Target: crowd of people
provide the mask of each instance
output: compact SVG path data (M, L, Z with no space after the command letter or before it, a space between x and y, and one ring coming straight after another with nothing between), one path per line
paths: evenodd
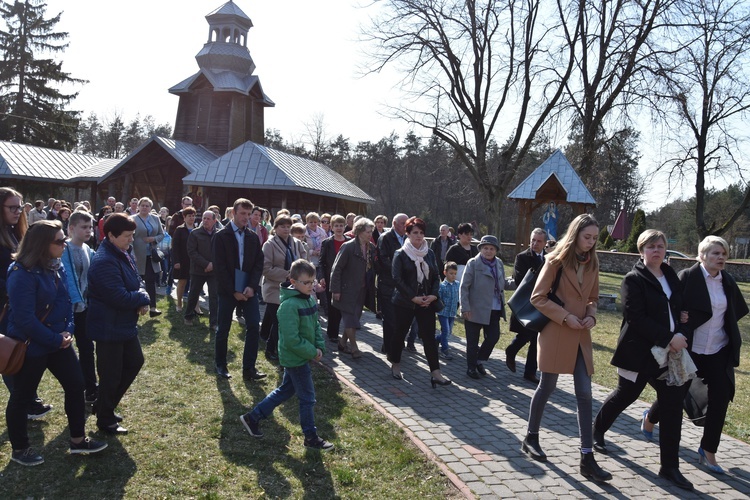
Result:
M334 445L317 435L313 411L315 395L309 363L324 356L327 341L344 357L363 358L356 339L365 307L382 319L382 346L393 380L402 381L403 349L415 350L414 338L421 339L433 389L453 384L440 365L453 359L450 340L456 317L463 318L466 335L466 379L480 379L500 337L500 320L505 318L505 290L514 290L528 272L536 279L530 303L550 321L538 332L528 328L512 313L509 329L517 334L504 353L508 370L516 372L516 355L525 344L529 345L523 378L535 385L521 450L534 460L547 461L540 438L545 407L554 394L559 374L573 374L580 439L580 474L596 481L608 481L613 476L598 464L593 454L609 452L603 435L649 383L656 389L657 400L643 415L641 430L651 440L654 426L661 421L659 475L686 490L694 488L677 467L683 401L690 383L670 384L664 376L673 366L650 355L655 346L671 356L689 356L708 389L708 410L698 458L706 470L722 475L716 456L729 402L734 398L734 368L739 365L741 338L737 321L749 312L735 281L724 269L729 252L728 244L719 237L709 236L698 246L698 263L678 275L664 260L668 240L662 232L648 229L638 239L639 260L622 282L623 322L619 341L612 360L620 380L595 417L592 411L593 340L599 296L598 222L588 213L575 217L559 241L550 240L542 228L531 231L529 247L515 257L513 277L506 277L497 237L486 234L477 242L472 224L440 225L439 235L428 244L426 221L400 213L393 216L390 230L384 214L371 219L353 214L292 214L283 209L274 214L241 197L221 215L218 205L199 211L187 195L174 215L145 197L131 199L126 207L111 196L95 216L89 203L49 199L23 204L23 195L10 188L0 188L0 291L4 304L1 331L29 345L24 365L16 375L3 377L10 393L6 415L13 462L36 466L44 461L29 444L26 419L43 417L51 409L36 393L42 374L48 369L64 389L72 453L96 453L108 445L85 436L85 407L90 404L99 430L114 435L128 432L116 410L145 361L138 337L138 315L158 316L156 286L176 284L176 304L186 327L194 326L203 314L198 302L206 287L209 326L215 334L214 370L220 378L231 379L227 361L228 335L235 314L246 330L242 364L243 379L253 381L267 377L255 367L262 342L267 359L285 368L281 385L239 420L252 437L261 438L260 421L293 395L298 395L305 446L326 451ZM327 316L326 333L322 331L319 314Z

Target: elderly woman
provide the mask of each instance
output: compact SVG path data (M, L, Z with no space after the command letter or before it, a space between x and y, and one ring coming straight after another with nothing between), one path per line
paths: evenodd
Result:
M283 214L276 217L273 228L275 233L262 247L264 257L263 270L262 293L266 306L259 336L267 341L265 353L268 360L278 361L278 324L277 313L280 302L280 285L289 280L289 271L293 262L298 259L306 259L307 257L302 243L291 236L290 231L293 222L288 215Z
M150 300L150 317L156 317L162 313L156 307L156 282L161 273L161 264L152 260L152 251L164 237L164 232L160 218L150 213L154 203L148 198L143 196L138 202L138 212L130 217L136 224L133 245L133 252L137 265L138 273L145 282L146 287Z
M598 481L608 481L613 477L596 463L593 452L591 375L594 371L591 329L595 326L599 291L599 268L596 246L599 229L598 223L590 214L582 214L573 219L566 233L552 252L548 254L531 296L531 303L550 320L538 336L538 362L541 373L540 382L531 400L527 434L521 449L535 460L546 461L547 457L539 445L539 431L546 404L555 389L559 374L573 374L581 449L580 471L583 476ZM560 275L556 296L565 305L560 305L547 296Z
M373 232L373 239L376 245L378 240L386 231L385 228L388 222L387 216L383 215L379 215L374 218L375 228Z
M682 421L682 404L688 385L674 386L659 378L668 368L659 366L650 350L655 346L678 352L687 348L687 338L682 332L686 325L679 323L683 302L681 288L677 275L673 269L664 262L667 245L666 236L662 232L650 229L638 236L637 245L640 259L622 281L621 298L623 309L623 320L619 338L611 364L616 366L619 378L617 387L606 399L595 419L594 428L594 448L601 453L607 453L604 435L619 415L639 397L648 382L654 388L663 407L662 420L667 423L659 437L660 443L661 466L659 474L683 489L692 490L692 485L679 471L679 460L678 456Z
M30 447L27 429L27 409L35 399L38 385L45 371L49 370L65 391L65 409L70 430L70 453L85 454L97 452L107 447L106 443L90 440L85 437L85 410L83 374L74 350L72 349L74 325L73 310L68 292L66 275L60 259L66 244L60 221L39 221L30 227L18 249L15 262L8 271L7 284L10 308L7 335L12 338L29 343L21 370L13 376L13 384L6 412L8 433L12 447L12 461L27 466L42 464L45 460Z
M112 214L103 225L106 237L99 247L89 267L89 304L87 318L87 331L96 344L97 368L99 375L99 397L96 405L97 425L102 431L112 434L125 434L127 430L118 424L123 418L114 413L116 408L141 369L144 359L138 336L138 315L149 312L150 297L144 288L131 252L137 224L124 214Z
M426 224L422 219L413 216L405 223L406 239L402 247L395 252L392 263L392 275L395 285L392 301L395 311L396 329L389 347L388 358L392 364L391 371L393 378L399 380L403 378L400 365L404 342L412 323L416 318L419 334L423 343L424 351L431 373L431 387L451 385L451 381L442 375L439 364L437 342L435 338L435 327L439 290L439 275L435 257L425 240Z
M337 255L333 265L330 281L330 289L333 301L332 305L340 311L344 328L344 335L339 344L339 352L345 352L349 346L353 359L362 358L356 342L356 330L359 324L366 298L374 294L374 277L371 279L376 248L371 241L374 223L366 218L361 218L353 225L354 238L344 243Z
M468 261L460 286L459 299L463 318L465 319L467 364L467 375L475 380L487 374L482 362L488 361L500 335L500 318L506 319L505 310L504 290L516 289L513 279L505 279L503 262L496 256L500 249L496 236L487 235L482 238L478 247L480 254ZM480 330L484 329L484 341L479 348Z
M741 336L737 322L748 313L748 307L736 282L724 269L729 253L729 245L723 238L708 235L698 246L698 263L680 273L679 278L683 288L683 308L688 314L687 332L690 355L698 370L698 374L708 386L708 403L703 434L698 452L699 462L706 470L715 474L724 474L723 468L718 464L716 457L729 403L735 395L735 380L734 369L740 362ZM648 413L644 415L643 430L650 432L666 410L657 400ZM667 425L661 425L661 433L665 432Z

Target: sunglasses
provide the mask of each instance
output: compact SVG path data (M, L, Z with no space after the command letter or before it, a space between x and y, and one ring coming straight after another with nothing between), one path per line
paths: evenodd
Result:
M331 221L327 220L322 220L321 223L323 224L327 224Z
M62 247L66 245L66 239L64 238L60 239L56 239L51 243Z

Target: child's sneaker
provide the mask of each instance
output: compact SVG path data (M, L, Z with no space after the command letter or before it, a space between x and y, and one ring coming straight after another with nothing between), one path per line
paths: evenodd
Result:
M304 441L304 445L306 448L317 449L323 451L328 451L333 449L334 445L331 443L326 441L318 436L308 439L307 437Z
M259 422L253 419L248 412L247 414L241 415L240 419L243 425L250 435L256 438L261 438L263 435L259 428Z
M24 466L35 466L44 463L43 457L37 453L30 447L22 450L13 450L12 453L11 460L20 464Z
M92 440L86 436L80 443L76 443L70 442L70 454L83 454L87 455L92 453L96 453L105 449L108 445L104 442Z
M452 360L453 358L453 356L448 352L450 351L441 351L440 354L440 358L441 358L445 360Z

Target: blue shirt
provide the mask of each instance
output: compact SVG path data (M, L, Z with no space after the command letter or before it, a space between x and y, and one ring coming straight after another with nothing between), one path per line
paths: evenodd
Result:
M243 265L244 255L244 239L245 229L240 230L233 221L230 221L230 225L232 229L234 235L238 243L239 255L239 269L242 269Z
M450 282L446 279L441 282L439 290L439 295L444 304L444 308L437 314L446 317L453 317L456 315L459 299L460 282L457 280Z

